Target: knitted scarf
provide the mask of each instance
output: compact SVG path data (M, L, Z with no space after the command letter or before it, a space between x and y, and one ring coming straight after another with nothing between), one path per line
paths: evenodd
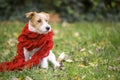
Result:
M30 67L35 66L39 64L42 58L43 58L49 55L49 51L52 49L53 45L54 44L52 39L53 35L53 32L51 31L46 34L40 34L33 32L29 31L28 28L28 23L27 23L22 31L22 32L18 38L17 53L18 54L14 57L13 61L9 62L2 62L0 65L0 72L10 71L17 70L22 70L24 68L32 68ZM26 61L25 62L24 52L23 54L23 49L24 47L28 50L30 51L36 48L40 48L40 50L39 50L32 56L30 60Z

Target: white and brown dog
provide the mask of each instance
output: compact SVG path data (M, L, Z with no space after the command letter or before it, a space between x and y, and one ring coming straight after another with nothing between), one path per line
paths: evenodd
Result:
M26 12L26 17L29 18L28 28L31 32L35 32L41 34L45 34L49 32L50 30L51 32L51 27L49 23L48 25L49 18L49 14L44 12L36 13L38 12L28 12L27 14ZM54 68L59 67L60 67L60 61L63 60L65 55L64 54L63 52L58 58L57 60L53 52L51 51L53 50L51 50L49 55L47 57L43 58L41 62L40 63L41 68L48 68L48 61L52 62L54 66ZM25 61L26 61L32 57L32 54L33 56L35 52L39 50L39 48L36 48L31 51L28 51L24 46L24 50L23 48L24 52Z

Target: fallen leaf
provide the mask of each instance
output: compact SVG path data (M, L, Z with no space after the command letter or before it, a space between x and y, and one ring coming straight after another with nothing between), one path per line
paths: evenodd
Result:
M6 56L7 55L11 52L9 51L11 50L8 49L4 50L3 54Z
M93 67L97 66L97 64L93 63L88 63L89 65Z
M76 37L80 36L79 35L79 32L75 32L74 35Z
M118 61L120 61L120 57L119 57L115 59Z
M60 76L60 74L53 74L53 77L55 77L59 78Z
M92 46L96 47L97 44L95 43L93 43Z
M14 31L13 36L17 38L19 35L19 34L15 32Z
M108 70L113 71L119 70L117 69L119 68L112 66L110 66L109 65Z
M13 80L18 80L20 79L13 77L15 78L10 79Z
M38 73L45 73L43 74L47 73L47 69L42 69L42 68L38 70L34 70Z
M44 80L47 80L47 76L44 76Z
M7 41L8 45L13 46L15 46L16 42L17 44L17 39L13 38L11 38Z
M79 62L83 60L78 59L74 59L74 62Z
M107 74L108 78L112 77L108 74L108 76Z
M81 64L79 64L78 67L85 67L85 65Z
M75 62L74 61L70 59L66 59L68 60L64 60L69 63Z
M14 77L10 80L22 80L22 78L18 78Z
M76 80L80 80L80 77L76 75L74 79Z
M90 50L88 50L89 55L90 54L92 54L94 53Z
M25 80L34 80L28 76L26 76Z
M86 78L86 75L84 75L83 74L82 79Z
M87 49L83 48L79 51L82 52L86 50Z

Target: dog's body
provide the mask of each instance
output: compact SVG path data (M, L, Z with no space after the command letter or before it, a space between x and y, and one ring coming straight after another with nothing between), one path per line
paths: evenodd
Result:
M33 12L28 12L30 13L26 13L26 17L29 18L28 29L29 31L34 32L39 34L43 34L46 35L50 30L51 32L51 27L48 23L49 18L49 14L43 12L39 13ZM52 62L54 66L54 68L59 67L60 67L60 63L57 61L55 56L53 52L52 51L51 49L50 52L48 56L43 58L40 63L41 68L48 68L48 61ZM31 59L32 56L39 50L40 50L40 48L36 48L31 51L27 50L24 46L23 50L24 52L25 61L29 61L27 60ZM62 57L64 57L63 55Z
M51 50L48 56L42 59L42 61L40 63L41 68L48 68L48 61L52 62L54 66L54 68L59 67L60 66L59 62L57 62L56 58L53 52L51 51L53 50ZM40 48L36 48L31 51L28 51L25 47L23 48L25 60L26 61L30 59L31 59L32 56L39 50L40 50ZM35 29L32 28L35 28L31 26L29 22L28 28L30 31L35 32L36 32Z

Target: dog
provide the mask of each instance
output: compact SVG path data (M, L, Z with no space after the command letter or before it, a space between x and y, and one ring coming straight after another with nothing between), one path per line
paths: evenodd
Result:
M53 44L54 44L52 37L53 39L53 30L51 28L50 24L48 23L49 19L50 18L48 13L42 12L39 13L35 12L29 12L27 13L26 14L26 18L30 19L28 20L30 21L26 24L18 38L17 50L17 54L12 61L6 62L4 62L0 63L0 72L10 71L17 70L21 70L25 68L32 68L30 67L40 65L42 69L43 68L49 69L48 68L48 64L49 60L54 66L54 69L59 68L57 69L61 69L62 68L61 63L61 61L65 58L65 54L64 53L60 53L62 54L56 59L55 55L54 54L51 49L53 48Z
M48 23L50 18L49 14L44 12L36 13L38 12L30 12L26 13L26 18L30 19L29 20L28 27L29 31L34 32L40 34L44 34L45 35L49 32L51 31L51 25ZM41 68L45 68L48 69L48 62L50 61L54 66L54 68L60 67L61 66L60 63L64 58L65 56L63 52L58 58L57 60L53 52L52 51L51 49L50 52L48 56L43 58L40 63ZM24 46L23 50L24 52L25 61L30 60L28 59L32 59L31 58L35 53L36 52L39 50L40 50L40 48L36 48L31 51L27 50Z

